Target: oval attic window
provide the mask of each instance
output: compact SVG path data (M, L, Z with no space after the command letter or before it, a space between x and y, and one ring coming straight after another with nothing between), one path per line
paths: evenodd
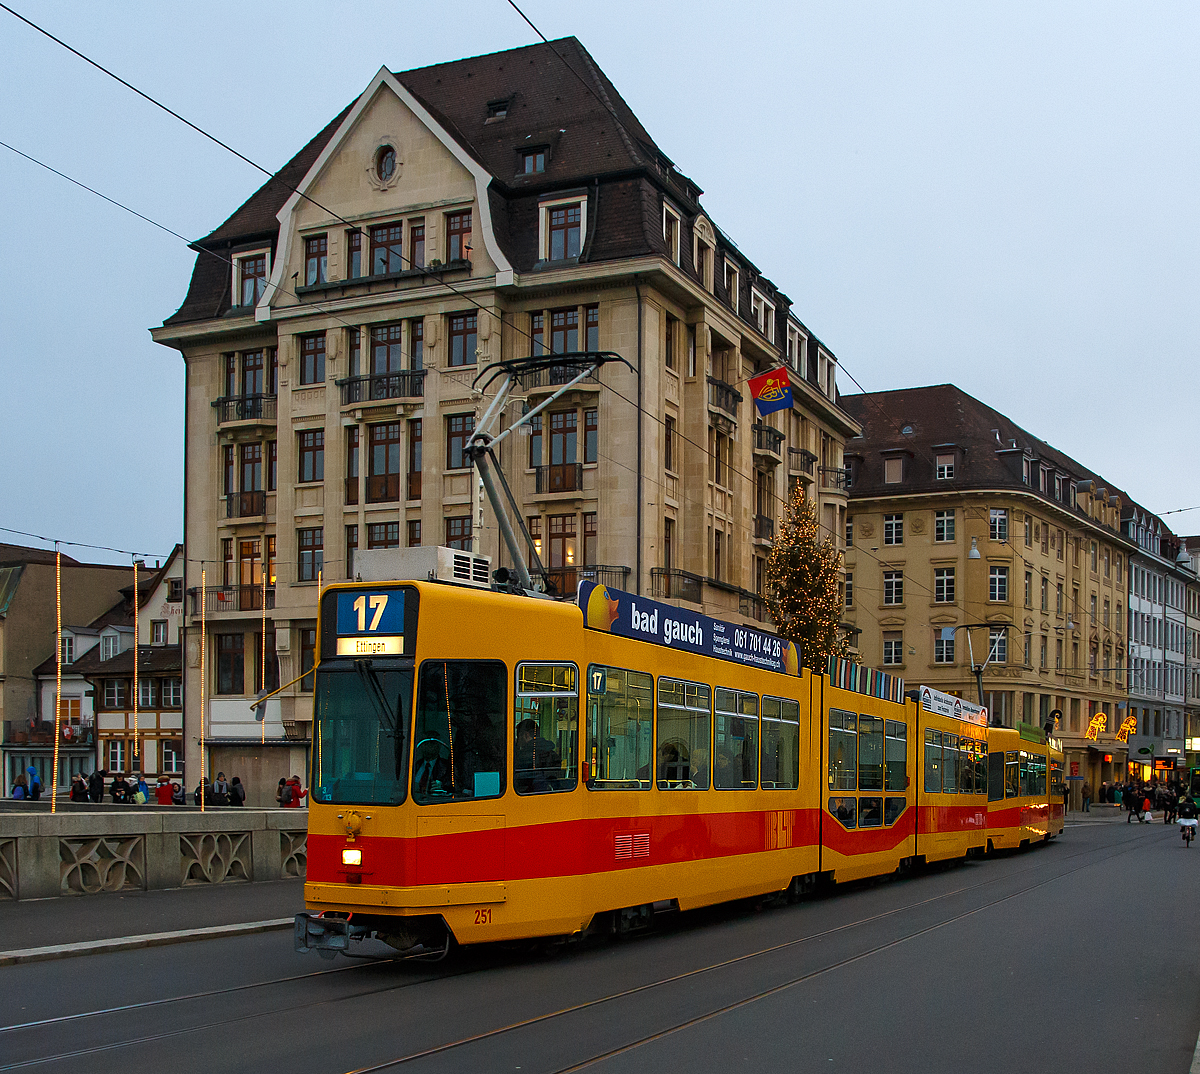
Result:
M912 435L914 431L912 425L905 425L901 431L903 435Z
M396 152L393 146L385 145L377 149L375 160L375 171L380 181L385 182L389 181L395 173L396 167Z

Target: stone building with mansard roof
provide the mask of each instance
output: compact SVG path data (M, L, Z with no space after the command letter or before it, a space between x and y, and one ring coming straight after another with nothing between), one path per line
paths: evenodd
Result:
M763 621L765 561L788 489L798 481L817 499L824 526L840 536L844 519L843 442L859 428L838 403L835 357L796 316L789 298L706 216L698 187L669 160L579 42L571 38L399 73L381 69L362 93L225 222L202 240L186 299L152 336L182 353L186 366L186 679L189 767L198 760L199 620L203 563L210 657L206 732L234 759L258 750L261 772L300 772L311 719L311 676L269 703L265 736L246 703L262 683L289 682L313 661L317 581L351 577L356 550L424 544L467 548L505 564L494 520L461 447L487 402L471 383L487 363L539 352L610 350L625 359L572 389L531 433L504 443L500 464L560 593L573 593L581 568L617 587L688 604L726 619ZM790 368L795 407L758 420L744 381L777 364ZM507 421L549 394L559 382L546 373L529 377Z

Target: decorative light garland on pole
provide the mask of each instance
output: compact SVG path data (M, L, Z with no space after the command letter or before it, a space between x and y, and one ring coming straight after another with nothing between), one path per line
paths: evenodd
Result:
M61 593L61 551L55 541L56 569L56 633L57 637L56 670L55 722L51 788L51 812L56 814L56 796L58 781L59 757L61 730L62 670L63 643Z

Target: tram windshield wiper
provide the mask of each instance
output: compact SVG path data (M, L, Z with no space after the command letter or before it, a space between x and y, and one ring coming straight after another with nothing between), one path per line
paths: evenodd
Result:
M359 659L354 661L355 668L367 688L367 692L374 703L379 717L385 729L395 737L398 723L397 716L391 712L388 700L379 677L372 665L372 661L367 659Z

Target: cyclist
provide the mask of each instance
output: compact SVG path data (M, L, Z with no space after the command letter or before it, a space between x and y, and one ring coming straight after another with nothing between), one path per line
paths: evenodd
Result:
M1198 808L1190 794L1185 794L1181 799L1178 805L1178 812L1180 829L1184 839L1188 842L1196 835Z

